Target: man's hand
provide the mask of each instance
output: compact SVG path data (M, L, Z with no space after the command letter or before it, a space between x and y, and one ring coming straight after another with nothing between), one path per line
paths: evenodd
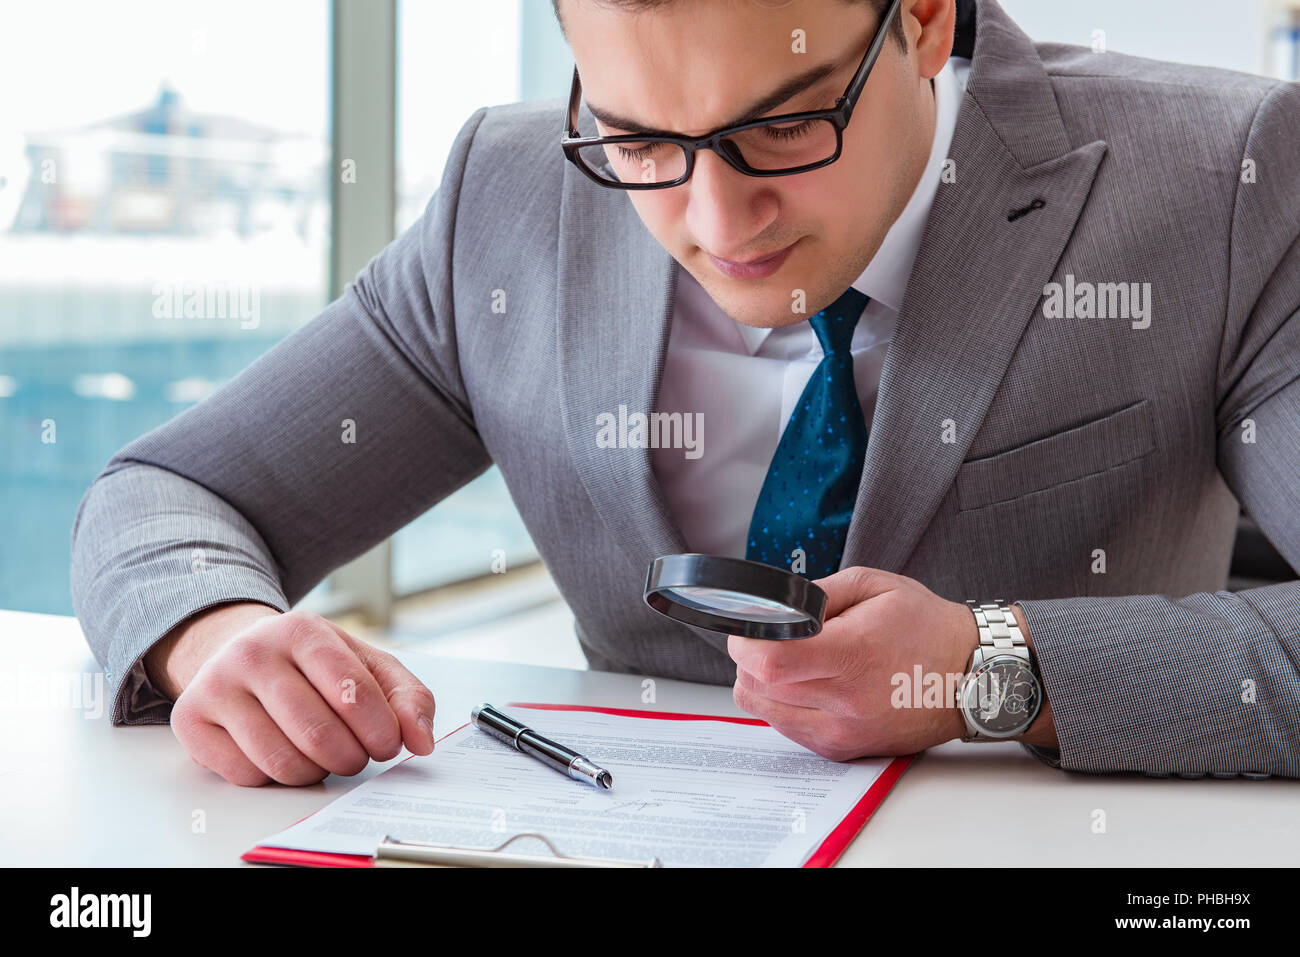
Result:
M328 774L354 775L371 760L389 760L399 753L403 744L414 754L429 754L434 748L432 722L436 704L430 691L392 656L354 638L319 615L298 611L282 614L264 605L238 603L200 614L159 642L144 659L151 681L175 701L171 717L172 730L195 762L242 786L259 786L274 781L295 786L317 783Z
M904 675L910 687L917 664L924 675L937 672L947 689L949 674L963 674L979 641L975 619L966 605L942 599L913 579L874 569L855 566L816 582L829 595L824 626L820 634L804 640L776 641L729 636L728 651L738 667L733 697L740 708L766 721L786 737L832 760L913 753L962 735L965 727L951 697L943 697L940 707L894 707L891 700L897 675Z

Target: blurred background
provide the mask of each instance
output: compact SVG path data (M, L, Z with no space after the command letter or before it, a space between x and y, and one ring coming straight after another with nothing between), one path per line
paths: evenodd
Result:
M446 154L462 124L479 105L567 97L572 61L546 0L116 0L45 0L36 4L0 1L0 608L69 615L69 531L82 494L113 451L212 392L288 332L313 318L384 244L418 217L438 184ZM317 587L306 602L372 638L443 653L583 667L568 615L540 564L497 473L492 470ZM1004 7L1033 38L1300 79L1300 0L1002 0ZM1246 521L1233 583L1293 577ZM349 158L367 172L343 191L330 171ZM555 99L557 137L564 105Z

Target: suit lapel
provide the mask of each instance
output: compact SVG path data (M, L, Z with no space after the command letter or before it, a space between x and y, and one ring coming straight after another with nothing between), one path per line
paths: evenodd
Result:
M978 20L972 69L950 150L957 181L939 186L884 365L853 521L849 528L842 566L865 565L897 572L904 567L951 486L1077 222L1106 149L1102 140L1071 149L1050 83L1032 43L992 0L977 4ZM1045 204L1009 221L1012 210L1024 210L1038 199Z
M606 415L613 418L616 436L623 434L624 417L653 412L667 347L676 282L675 262L644 226L624 193L597 186L566 162L559 227L557 328L561 403L566 441L583 486L612 536L636 567L643 570L655 556L687 551L686 541L671 517L651 467L648 448L601 448L597 436ZM579 126L594 125L584 103Z

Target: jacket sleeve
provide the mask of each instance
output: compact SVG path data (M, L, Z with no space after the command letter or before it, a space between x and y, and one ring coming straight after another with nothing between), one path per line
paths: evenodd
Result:
M111 691L113 724L167 723L172 704L149 683L140 659L169 629L205 608L232 601L258 601L286 611L330 571L367 550L486 469L491 460L477 433L459 372L452 303L452 250L461 182L484 111L480 108L464 125L454 142L441 183L420 220L371 260L340 297L209 398L123 448L113 457L82 499L73 530L71 578L74 608Z
M1157 595L1021 601L1053 713L1060 752L1025 747L1039 758L1067 770L1166 773L1260 773L1300 778L1300 581L1235 592L1220 591L1174 598ZM1300 85L1277 84L1258 107L1241 157L1255 172L1239 180L1232 224L1226 320L1218 366L1216 427L1219 470L1243 506L1293 568L1300 568L1300 147Z

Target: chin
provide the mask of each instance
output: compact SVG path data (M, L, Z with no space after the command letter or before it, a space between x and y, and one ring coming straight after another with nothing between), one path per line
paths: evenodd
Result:
M760 312L752 315L742 314L732 316L736 321L753 327L774 329L797 324L807 319L807 316L788 313L788 305L785 313Z
M778 328L798 323L808 317L790 312L790 297L786 289L765 294L755 292L739 293L734 289L719 289L705 285L706 291L723 312L736 321L757 328Z
M774 328L782 322L781 310L788 310L790 301L787 293L774 286L768 285L766 289L759 289L755 284L732 280L719 275L707 261L701 270L687 269L719 309L732 319L747 325L763 328Z

